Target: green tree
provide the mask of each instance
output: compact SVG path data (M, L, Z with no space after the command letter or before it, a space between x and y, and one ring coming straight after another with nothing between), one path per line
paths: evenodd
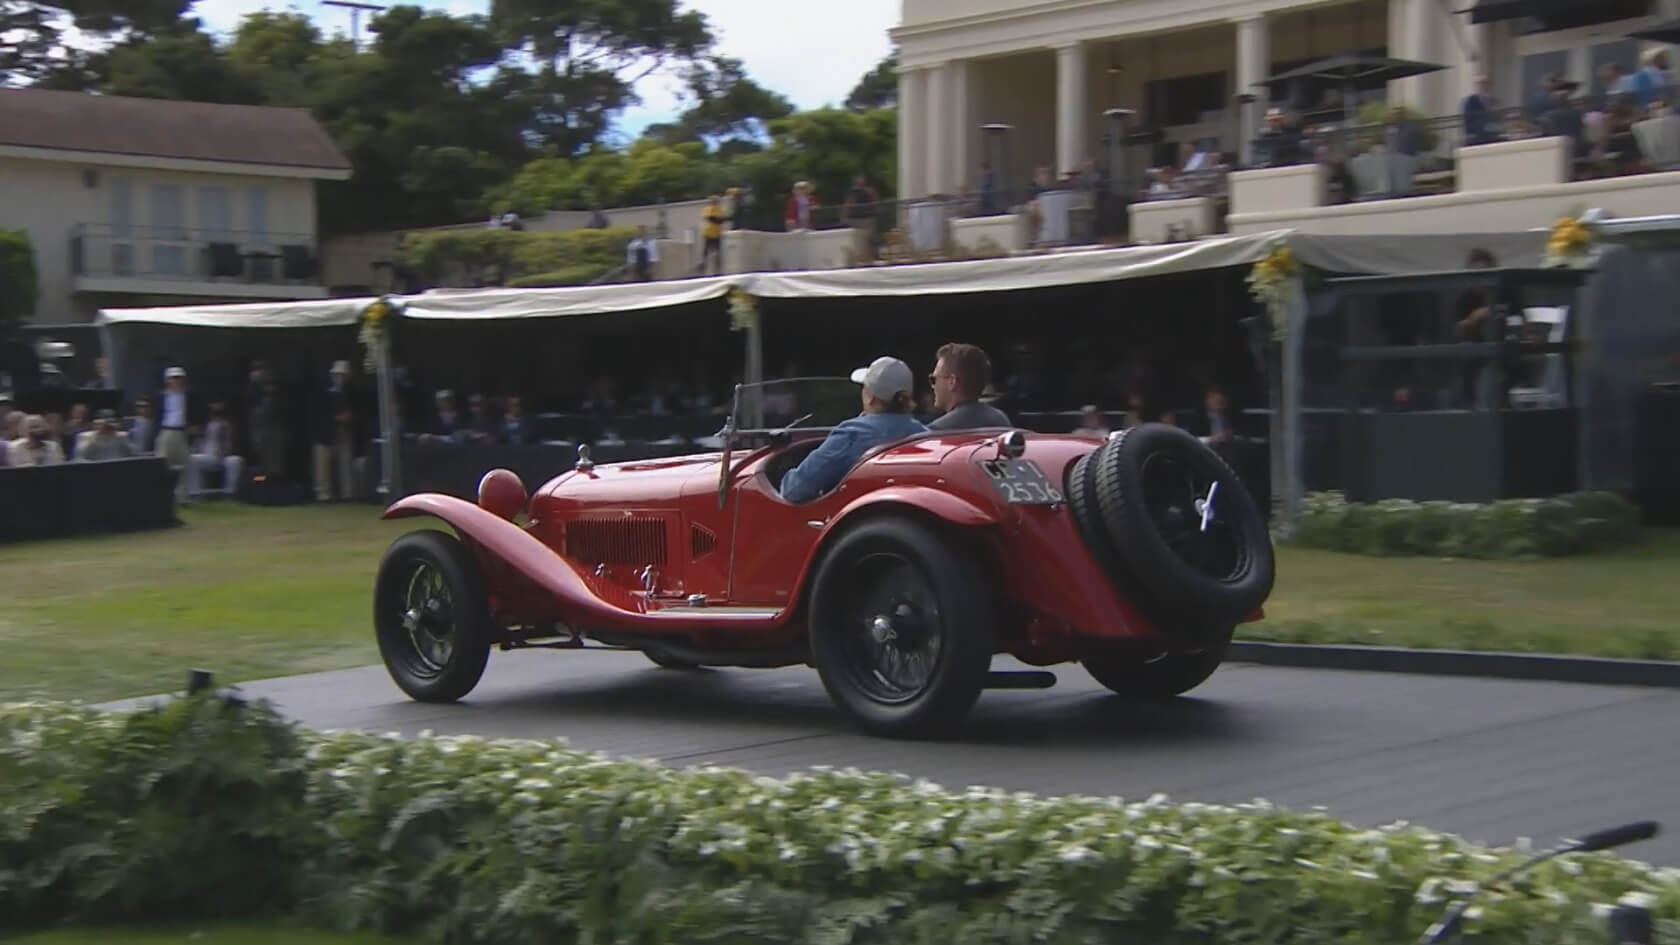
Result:
M860 79L848 95L844 103L846 108L862 110L890 107L897 105L898 77L898 51L894 50Z
M38 276L34 251L26 231L0 230L0 338L9 337L19 324L33 314L38 300Z
M770 124L774 140L768 154L772 160L792 174L811 182L819 198L827 203L842 199L854 176L861 173L886 199L895 193L897 149L896 138L896 112L891 109L854 110L829 108L799 112Z

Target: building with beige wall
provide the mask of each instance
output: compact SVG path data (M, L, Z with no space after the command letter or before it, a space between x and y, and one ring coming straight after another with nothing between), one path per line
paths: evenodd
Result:
M29 89L0 89L0 228L27 231L35 250L40 289L34 324L89 323L99 307L147 306L221 301L312 299L328 295L321 274L316 208L317 181L348 179L351 166L318 123L304 110L116 97Z
M1091 157L1102 161L1107 108L1133 109L1135 128L1158 130L1167 143L1217 138L1222 150L1241 154L1255 134L1267 103L1267 89L1254 83L1312 59L1358 49L1446 66L1441 72L1391 83L1386 98L1432 116L1450 116L1484 71L1500 104L1522 105L1548 73L1561 72L1588 87L1603 63L1632 64L1646 44L1627 37L1628 32L1680 13L1674 0L1355 0L1335 4L1289 0L903 0L901 24L891 32L900 52L898 190L902 198L953 192L975 183L984 148L982 125L1007 124L1007 186L1022 187L1037 166L1069 172ZM1132 148L1127 155L1129 168L1149 167L1157 150ZM1236 105L1234 96L1245 92L1259 96L1252 105Z

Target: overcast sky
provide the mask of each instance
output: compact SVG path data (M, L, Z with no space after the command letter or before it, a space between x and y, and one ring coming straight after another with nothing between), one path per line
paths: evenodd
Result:
M786 96L800 109L840 103L857 80L890 51L886 31L898 21L901 0L852 0L830 8L818 22L794 12L799 3L788 0L683 0L682 6L706 13L722 53L742 60L751 76L759 83ZM192 11L215 33L231 31L246 14L264 9L306 14L326 33L349 32L350 10L323 5L317 0L198 0ZM654 75L637 87L645 104L626 112L619 130L635 136L648 124L669 119L677 110L676 84L667 76ZM418 0L425 7L458 14L486 12L490 0ZM362 26L365 39L368 19L364 12ZM392 0L369 0L389 7Z

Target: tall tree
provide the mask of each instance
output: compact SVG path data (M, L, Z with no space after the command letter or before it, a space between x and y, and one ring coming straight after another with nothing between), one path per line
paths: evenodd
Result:
M563 154L579 153L604 133L613 115L639 101L633 90L636 82L668 63L693 59L709 49L713 40L703 14L677 10L677 0L491 0L490 21L503 46L517 52L537 66L508 89L530 105L533 117L527 130L551 150Z
M779 93L766 89L748 76L743 63L738 59L722 56L712 56L692 63L685 71L687 93L694 103L681 117L677 124L677 134L686 139L720 142L737 139L763 137L770 122L791 115L795 109L791 102Z
M869 109L895 106L897 102L898 80L898 52L896 48L857 82L845 101L845 107L852 109Z

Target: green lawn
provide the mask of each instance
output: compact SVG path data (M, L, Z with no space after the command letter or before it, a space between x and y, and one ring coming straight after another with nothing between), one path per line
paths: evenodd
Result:
M351 935L250 924L221 924L217 923L163 926L70 928L1 939L6 945L403 945L399 940L366 934Z
M159 533L61 541L0 548L0 647L0 699L44 697L104 700L178 689L187 668L200 665L231 681L354 666L378 661L370 630L370 586L382 550L392 538L429 520L381 521L372 506L263 508L238 505L211 505L185 510L186 526ZM1551 651L1664 658L1680 656L1680 530L1650 531L1643 543L1612 554L1524 563L1366 557L1290 548L1279 549L1279 580L1265 621L1242 628L1242 636L1253 639Z

